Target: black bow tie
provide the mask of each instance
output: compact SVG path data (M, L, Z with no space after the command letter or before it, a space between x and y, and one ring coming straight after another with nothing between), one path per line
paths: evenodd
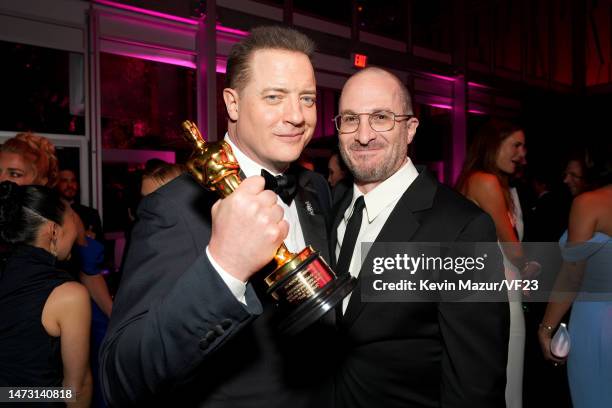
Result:
M273 191L289 206L297 192L296 177L291 174L282 174L278 176L274 176L264 169L262 169L261 174L265 180L265 189Z

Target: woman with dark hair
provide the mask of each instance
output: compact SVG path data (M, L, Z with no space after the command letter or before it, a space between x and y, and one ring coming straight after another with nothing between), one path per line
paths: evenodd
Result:
M55 147L49 139L30 133L20 133L0 146L0 182L7 180L12 181L19 185L25 185L32 184L49 187L55 187L59 178L58 160L55 153ZM102 244L88 236L82 221L75 212L74 220L76 225L77 235L70 262L63 263L61 267L68 271L86 287L94 303L93 321L94 333L105 333L108 319L112 309L113 301L106 282L99 268L104 256L104 248ZM92 360L95 364L97 357L95 347L102 336L93 336ZM96 386L96 404L103 407L101 395ZM93 364L94 378L96 378L96 365Z
M47 138L30 133L20 133L0 146L0 182L8 180L20 185L34 184L51 188L56 186L59 176L58 160L55 153L55 147ZM76 215L77 234L76 245L79 256L73 258L72 264L65 266L73 272L74 277L79 279L88 289L92 298L106 316L110 316L112 308L112 299L103 276L98 273L96 261L103 257L104 248L99 243L87 238L85 229L81 219Z
M537 334L545 357L556 365L566 360L554 356L551 351L551 338L565 313L572 307L569 325L571 347L568 358L568 377L573 406L579 408L612 407L612 178L612 146L587 151L583 160L588 166L591 180L596 188L578 195L573 201L570 213L568 228L560 240L564 262L556 281L551 298Z
M476 135L469 149L465 163L457 184L457 189L491 216L495 224L498 240L502 249L506 278L510 280L535 274L539 268L535 263L526 262L520 244L523 234L523 226L522 215L516 190L512 191L509 185L509 179L524 161L526 153L525 144L525 134L521 128L513 124L498 120L492 120L483 126ZM508 354L506 396L507 408L520 408L522 404L523 365L525 341L525 322L520 297L510 302L510 336Z
M70 207L64 203L55 191L39 186L20 186L10 181L0 182L0 240L10 245L10 250L0 272L0 367L0 386L7 387L29 386L44 387L69 387L77 396L76 402L70 402L67 406L88 406L91 398L91 376L89 368L89 335L91 314L88 292L81 284L72 281L68 274L56 269L55 263L69 255L76 236L75 214Z
M600 180L598 180L599 176L596 166L591 157L592 155L591 149L580 148L576 150L569 156L564 174L563 182L568 188L571 194L575 197L585 192L596 188Z

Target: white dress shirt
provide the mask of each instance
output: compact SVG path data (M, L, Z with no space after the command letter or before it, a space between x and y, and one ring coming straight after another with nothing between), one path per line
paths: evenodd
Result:
M373 243L387 221L389 216L402 196L417 177L418 172L409 157L407 162L394 174L366 194L362 193L355 184L353 188L353 197L337 229L337 242L335 250L336 260L339 256L340 251L349 219L352 214L354 204L358 197L363 195L365 204L364 214L349 268L350 273L353 277L358 278L362 263L361 243ZM343 314L346 310L351 295L349 294L343 301Z
M284 210L284 219L289 223L289 230L288 235L284 242L287 247L290 251L295 253L300 251L306 246L298 216L295 200L293 200L289 206L282 201L279 196L278 203ZM212 265L234 295L236 299L245 304L246 283L236 278L224 270L214 259L211 255L207 245L206 253ZM247 178L252 176L261 175L261 170L264 169L276 177L279 174L266 169L247 156L234 144L226 133L224 140L229 144L240 166L240 168Z

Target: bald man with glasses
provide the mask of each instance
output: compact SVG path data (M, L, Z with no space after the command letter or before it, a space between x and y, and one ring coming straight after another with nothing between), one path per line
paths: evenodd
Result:
M396 407L505 407L504 395L509 319L508 303L452 303L440 301L391 303L362 301L361 283L337 310L339 366L335 376L335 400L337 408ZM407 153L420 121L414 116L409 92L396 76L381 68L368 68L352 76L344 86L339 103L340 113L335 119L341 155L354 177L354 184L335 206L331 240L334 269L338 275L349 273L365 283L372 270L362 266L361 243L442 242L496 242L495 226L489 216L459 194L438 182L427 170L414 166ZM499 280L503 279L503 269L499 261Z

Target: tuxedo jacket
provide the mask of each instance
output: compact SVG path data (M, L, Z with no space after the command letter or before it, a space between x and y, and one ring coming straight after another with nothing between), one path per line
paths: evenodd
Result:
M302 349L293 347L295 341L285 341L276 331L279 315L259 283L269 271L256 274L247 286L246 306L237 300L211 265L205 253L211 233L210 209L217 196L198 185L190 175L184 174L143 199L138 210L138 220L132 232L130 247L127 251L122 280L116 297L108 331L100 353L101 377L106 400L110 406L118 407L151 405L157 406L248 407L312 407L310 384L302 378L308 371L290 369L305 365ZM312 172L302 169L296 171L298 183L296 201L299 219L306 243L316 248L328 259L327 223L331 202L328 186L324 179ZM315 334L305 333L303 340Z
M507 303L452 303L441 302L367 303L361 301L361 285L358 284L351 297L345 314L338 318L338 332L337 345L339 359L335 379L336 404L338 408L379 407L481 407L485 408L506 407L504 398L509 322L509 311ZM496 242L495 226L490 217L461 195L441 184L427 170L422 170L396 205L378 236L375 242ZM349 188L335 206L332 227L331 251L335 250L337 239L337 228L352 199L353 189ZM504 279L500 255L498 260L499 280ZM367 272L364 267L360 272L360 281Z

